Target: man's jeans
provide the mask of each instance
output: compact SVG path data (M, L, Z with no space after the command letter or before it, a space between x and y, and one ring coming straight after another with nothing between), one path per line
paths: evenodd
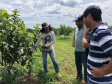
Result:
M54 67L54 68L56 72L56 73L60 73L57 61L56 62L56 58L54 50L50 50L52 51L42 51L43 63L44 69L46 74L47 72L48 74L48 70L47 59L47 54L48 52L52 60Z
M83 77L82 74L82 64L83 62L84 70L84 77L86 84L87 82L87 65L86 61L85 52L79 52L75 51L75 60L77 71L77 77L83 78L81 77Z

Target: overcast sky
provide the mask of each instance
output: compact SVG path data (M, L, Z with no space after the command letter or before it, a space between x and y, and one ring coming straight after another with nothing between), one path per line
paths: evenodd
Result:
M66 24L64 25L74 27L76 26L74 22L72 22L76 16L82 14L85 9L90 5L96 5L100 7L102 11L102 16L103 22L107 22L109 24L107 25L112 25L112 0L0 0L0 9L4 9L8 11L9 14L12 14L12 11L15 9L19 9L17 10L21 12L19 13L20 17L24 22L26 26L26 27L31 28L37 24L43 24L41 23L46 22L52 26L56 28L60 27L60 24Z

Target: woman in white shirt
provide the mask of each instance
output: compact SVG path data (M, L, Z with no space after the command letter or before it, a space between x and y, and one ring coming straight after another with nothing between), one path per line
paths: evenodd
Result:
M63 77L62 76L60 73L59 67L57 62L56 59L55 53L53 45L55 42L55 35L50 26L50 24L49 26L46 22L41 25L42 27L43 28L39 31L41 32L40 36L37 41L35 45L34 46L31 51L33 52L37 46L38 46L42 39L42 50L43 64L46 75L47 77L48 73L47 58L47 54L48 52L52 60L54 67L55 70L59 77Z

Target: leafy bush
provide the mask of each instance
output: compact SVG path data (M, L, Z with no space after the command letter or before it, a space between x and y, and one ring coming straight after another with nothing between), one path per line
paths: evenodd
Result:
M112 25L108 27L111 29L112 31Z
M69 36L71 32L72 33L74 30L75 29L69 26L66 26L61 24L60 27L59 31L59 35L64 35L64 37L65 39L65 36Z
M6 10L1 10L0 8L0 59L1 57L0 63L2 66L3 71L6 71L2 73L4 74L3 79L10 76L12 77L9 77L14 79L22 72L18 73L17 67L13 67L14 63L22 64L20 65L22 66L27 65L28 71L31 72L31 67L33 59L32 57L32 53L30 51L31 48L34 44L38 38L40 32L38 31L41 30L37 27L41 24L36 24L35 29L33 32L33 37L31 37L27 34L29 34L27 28L26 30L24 22L19 18L19 17L17 9L14 10L12 15L8 14ZM11 79L7 79L8 82Z

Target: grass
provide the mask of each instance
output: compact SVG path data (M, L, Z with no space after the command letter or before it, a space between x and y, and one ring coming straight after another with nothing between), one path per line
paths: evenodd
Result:
M54 47L56 58L57 61L60 69L60 73L62 74L62 78L58 77L58 76L55 72L53 64L49 55L47 57L48 65L49 75L47 76L46 77L44 71L43 67L43 63L42 54L40 50L38 48L36 53L36 49L33 53L33 57L35 60L33 61L32 70L31 70L32 72L30 77L29 78L28 74L22 76L17 80L16 81L14 84L77 84L77 82L75 78L77 73L76 72L75 62L74 49L72 46L72 42L73 34L72 32L69 37L64 38L63 34L62 36L56 36L56 44L55 42ZM18 66L17 66L18 68L20 67ZM27 78L27 82L26 80Z
M36 72L35 73L38 78L37 81L38 79L38 84L76 84L76 79L75 81L76 73L75 60L74 51L74 47L73 49L72 44L73 32L70 36L65 38L66 39L62 38L65 36L56 36L56 43L54 44L54 48L57 61L60 69L60 73L62 74L62 78L60 78L56 75L53 64L51 60L49 54L47 58L48 64L49 73L48 77L45 77L44 71L42 63L42 57L41 52L40 53L38 49L36 53L35 51L33 54L36 58L35 60L35 64L38 63L36 64L38 65L33 65L34 69L34 71L38 71ZM35 69L40 69L38 70Z

